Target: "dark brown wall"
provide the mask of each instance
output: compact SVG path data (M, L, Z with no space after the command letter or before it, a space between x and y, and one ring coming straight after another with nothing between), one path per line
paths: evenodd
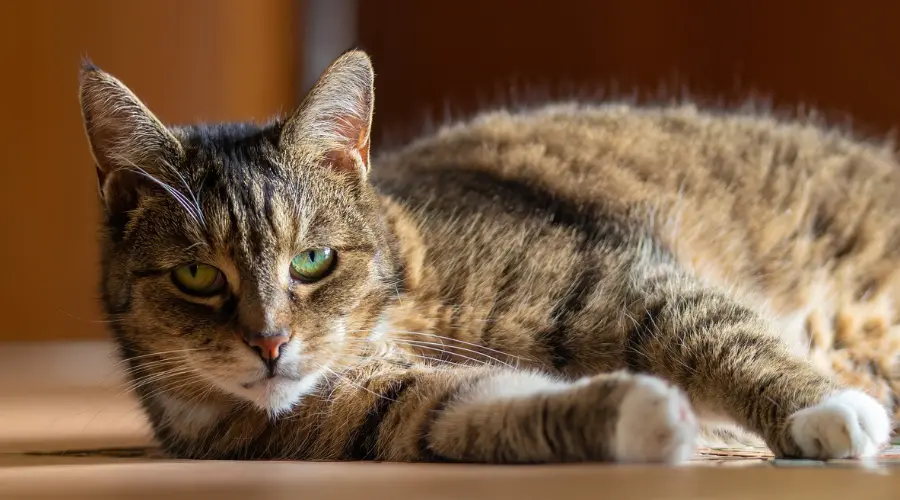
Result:
M293 98L294 37L294 6L291 0L246 1L242 0L11 0L0 2L0 58L4 67L0 77L0 137L3 142L0 181L0 340L104 337L103 325L97 322L97 204L96 181L81 126L77 94L77 77L81 56L90 55L97 64L121 78L166 122L266 118L291 105Z
M409 130L427 114L440 117L448 100L454 109L469 111L481 101L507 92L513 82L519 87L558 88L565 84L583 89L612 88L626 94L637 88L646 96L656 95L660 86L676 96L682 85L699 97L738 102L754 92L771 97L776 104L792 106L802 102L822 109L840 120L850 113L863 130L882 134L900 122L900 1L792 1L758 0L751 2L712 0L554 0L458 0L451 2L407 0L360 1L360 45L372 52L377 74L376 115L380 134Z

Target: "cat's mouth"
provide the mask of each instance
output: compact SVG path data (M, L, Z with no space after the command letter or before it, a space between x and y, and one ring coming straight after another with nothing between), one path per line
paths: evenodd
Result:
M279 374L272 378L265 375L257 376L256 380L236 383L226 390L253 403L259 408L273 415L279 415L289 411L306 395L314 391L322 378L322 372L313 372L301 376Z

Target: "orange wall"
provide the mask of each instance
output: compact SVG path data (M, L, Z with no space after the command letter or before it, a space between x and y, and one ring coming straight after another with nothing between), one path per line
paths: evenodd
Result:
M293 105L296 44L294 2L290 0L78 0L9 0L0 2L0 60L5 65L0 77L0 132L3 160L0 169L0 248L0 340L30 340L91 338L105 335L97 308L97 212L96 180L81 127L77 93L77 76L81 57L88 54L96 64L125 81L163 121L180 122L201 120L264 119Z

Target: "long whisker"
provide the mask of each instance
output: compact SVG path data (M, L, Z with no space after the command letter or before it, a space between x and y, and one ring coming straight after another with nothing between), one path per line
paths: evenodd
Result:
M133 392L139 388L149 384L155 383L194 372L193 368L182 367L157 373L153 373L144 377L139 377L121 384L120 387L124 386L125 390L119 394L123 394Z
M170 380L160 385L152 391L141 398L145 400L166 392L170 392L179 388L188 386L196 382L200 381L202 377L198 374L195 374L189 377ZM200 390L195 388L194 391L187 393L192 394Z
M372 358L351 353L338 354L331 359L336 360L343 360L348 362L351 364L344 368L353 368L365 363L372 361ZM410 356L431 362L435 366L447 365L461 367L467 367L472 366L464 364L418 354L411 352L404 352L403 357ZM391 359L379 359L379 361L391 363Z
M156 396L165 392L171 392L183 387L187 387L203 380L203 376L200 374L195 374L194 376L172 381L160 387L156 390L146 395L142 396L142 400L146 400Z
M407 350L402 350L401 359L410 356L431 362L440 365L448 365L462 367L470 367L471 365L443 359L436 357L423 355ZM356 362L362 362L371 361L372 357L364 354L356 353L344 353L337 356L351 358ZM345 343L349 347L362 347L364 348L371 347L364 339L357 342L350 341ZM377 358L381 361L391 362L391 358ZM472 359L481 365L485 365L484 361ZM449 354L455 354L448 351L437 351Z
M157 377L164 377L174 373L191 370L192 368L182 365L174 366L160 370L149 370L144 374L137 375L132 377L131 381L125 383L137 383L145 381L152 380Z
M160 369L173 368L184 363L180 360L160 360L158 361L151 362L138 366L130 367L116 370L115 374L120 375L127 375L133 377L142 373Z
M439 347L443 349L442 352L462 357L464 356L455 351L468 352L506 366L512 368L512 365L492 356L471 349L435 342L420 341L405 339L392 339L392 341L398 342L402 342L408 345L419 346L428 346ZM454 351L449 351L444 349L454 349Z
M166 351L155 352L121 359L117 364L122 364L126 362L149 357L160 356L168 354L174 354L188 352L193 352L209 350L206 348L189 348L187 349L182 349Z
M179 359L165 359L161 360L151 361L136 366L116 369L118 373L129 375L133 375L142 371L148 371L152 369L157 369L164 368L168 366L185 364L185 360Z
M455 367L467 368L472 366L467 364L463 363L456 362L439 358L431 357L411 352L408 352L404 354L427 361L432 362L438 365L449 365Z
M202 222L202 214L197 213L195 208L187 197L178 190L149 173L144 169L126 158L121 158L124 162L131 165L128 170L144 177L152 181L173 197L199 226L205 227L205 223Z
M396 342L402 345L404 344L445 354L462 358L482 366L489 366L491 362L475 358L451 351L439 348L439 344L435 344L435 347L420 344L415 341L399 340ZM513 368L513 366L493 358L488 358L508 368Z
M198 372L195 370L187 370L189 371L180 372L169 377L168 377L154 381L158 385L155 391L148 394L147 397L171 390L174 388L181 386L181 384L187 385L204 380L203 374Z
M379 398L384 399L395 402L393 399L377 393L373 391L358 384L342 374L337 372L330 368L326 367L325 369L340 379L344 382L352 386L369 393Z
M411 331L399 331L399 333L414 335L426 336L457 343L473 347L504 356L525 361L536 361L533 359L511 354L497 349L488 347L483 345L454 338L440 335L432 333Z
M444 347L452 349L469 351L501 365L512 368L513 366L498 359L485 354L455 346L445 346L444 344L404 339L390 339L392 343L399 346L402 345L421 348L440 353L465 359L477 364L479 366L486 366L491 364L490 362L464 355L459 352L442 349ZM410 356L440 364L447 364L464 367L472 366L471 364L461 363L451 361L432 356L421 355L404 349L402 356ZM371 345L365 339L344 339L343 342L349 347L356 347L371 348ZM367 358L356 355L359 360L364 360Z
M108 324L117 323L125 321L125 318L112 319L100 320L92 320L80 317L57 307L57 311L65 315L82 322L94 324Z
M185 370L151 378L147 380L143 380L133 383L125 384L123 390L118 395L133 393L143 387L161 383L167 381L178 379L178 377L191 374L190 371Z
M203 226L206 227L206 223L198 199L184 177L178 169L173 166L167 161L163 160L163 163L167 166L169 170L175 173L179 178L182 184L187 191L191 198L197 215L198 215Z
M150 382L153 376L168 376L167 374L176 372L188 368L185 364L186 359L180 359L176 358L167 358L143 362L137 365L125 367L119 366L114 366L110 372L103 379L107 380L111 377L119 378L124 376L125 380L118 384L118 387L133 385L132 390L136 389L141 383Z
M499 355L531 362L536 362L536 360L507 353L498 349L492 348L479 344L437 334L432 333L404 330L391 330L391 333L406 334L413 335L426 336L457 343L495 353ZM370 330L354 330L347 333L368 333Z

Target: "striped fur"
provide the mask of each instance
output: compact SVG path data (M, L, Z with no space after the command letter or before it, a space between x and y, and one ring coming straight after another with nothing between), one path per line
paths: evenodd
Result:
M753 115L715 115L687 106L664 108L562 104L521 112L497 111L455 124L368 162L373 74L366 55L351 51L331 65L307 100L289 119L270 124L163 127L120 82L91 66L82 74L82 105L106 203L102 290L111 327L159 441L175 456L198 458L268 458L525 463L602 460L681 463L699 439L761 439L780 456L838 457L871 455L887 441L891 428L886 406L898 414L898 332L900 206L891 200L900 183L897 160L892 152L810 124ZM170 269L190 261L215 265L229 280L226 292L208 298L187 297L171 284ZM293 281L286 270L293 255L314 245L335 247L339 261L332 275L312 285ZM239 335L275 328L292 332L273 379Z

